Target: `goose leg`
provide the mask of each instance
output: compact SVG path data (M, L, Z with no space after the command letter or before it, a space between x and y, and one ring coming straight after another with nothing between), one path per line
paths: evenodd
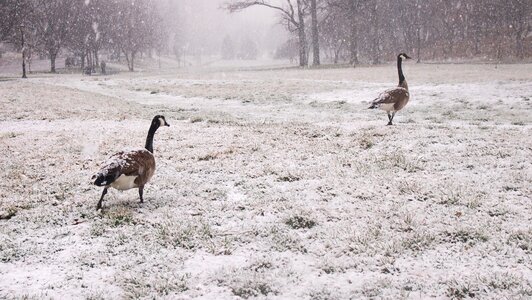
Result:
M389 125L394 125L392 124L393 118L394 116L395 118L395 110L392 114L392 118L390 119L390 123L387 124Z
M144 202L143 197L143 192L144 186L140 186L142 187L139 187L139 191L140 203L143 203Z
M97 205L96 209L98 210L102 208L102 202L104 197L107 193L108 187L105 187L103 191L100 199Z
M389 113L391 112L387 112L388 117L389 121L387 125L390 126L388 125L393 125L392 122L393 116Z

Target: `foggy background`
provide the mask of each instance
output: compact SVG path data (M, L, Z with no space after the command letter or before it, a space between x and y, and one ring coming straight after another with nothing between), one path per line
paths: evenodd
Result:
M62 67L81 70L86 74L98 72L106 73L106 62L127 66L128 71L134 71L137 63L147 66L174 67L202 66L222 61L235 65L237 61L277 60L281 63L304 67L325 64L378 64L390 61L400 52L410 53L418 62L447 62L466 61L505 62L528 61L532 55L531 0L474 0L470 1L456 0L401 0L395 1L373 0L173 0L50 0L3 0L0 4L0 65L5 71L7 65L21 59L23 78L27 70L43 64L42 60L49 60L52 74Z
M275 11L265 7L255 6L237 13L230 13L222 7L228 0L155 0L163 7L171 6L171 10L165 12L169 18L176 16L180 25L177 33L184 42L184 47L199 49L208 54L220 54L223 40L228 37L232 40L236 47L244 39L249 38L253 40L261 51L260 56L268 55L274 52L276 48L286 41L289 35L280 23L281 19ZM271 1L274 3L279 1Z

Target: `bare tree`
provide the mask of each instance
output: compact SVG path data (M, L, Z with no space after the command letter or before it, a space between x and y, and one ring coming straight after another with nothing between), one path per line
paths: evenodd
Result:
M349 32L349 22L347 22L342 18L346 14L339 14L337 15L330 13L325 16L320 24L321 41L324 48L331 58L334 64L337 64L339 61L341 52L346 48L346 45L349 40L347 36Z
M279 11L289 30L295 28L298 37L299 59L299 66L308 66L308 61L307 51L308 45L305 30L305 18L307 13L308 7L307 3L303 0L284 0L284 5L275 5L273 1L263 0L240 0L228 2L224 7L231 12L237 12L252 6L264 6Z
M3 10L3 13L5 18L2 22L2 32L1 36L3 40L14 45L22 54L22 78L27 78L27 73L26 66L27 58L33 48L35 48L35 28L36 8L42 2L34 0L4 0L0 5Z
M532 18L530 0L471 0L467 1L453 0L444 1L434 0L402 0L394 1L372 0L325 0L324 11L326 18L334 20L334 28L329 20L323 24L329 28L322 27L321 40L328 41L332 38L326 35L342 36L348 46L352 63L360 58L366 62L377 63L384 57L393 57L395 53L402 50L415 53L418 61L422 59L447 59L471 56L493 57L500 59L511 57L522 59L531 55L530 37ZM327 48L332 45L327 41Z
M496 1L495 4L498 10L499 9L506 24L510 35L514 40L514 51L516 56L521 59L524 58L525 50L525 40L532 30L532 1L528 0L509 0L502 3Z
M159 17L151 0L120 0L118 3L118 12L112 18L112 23L115 27L112 38L113 42L124 54L130 71L134 71L135 61L136 56L141 52L147 50L156 44L156 30Z
M42 49L48 53L50 60L52 73L56 73L56 59L60 50L64 45L68 37L70 26L72 19L72 8L71 1L67 0L50 0L46 1L43 1L35 15L37 24L36 28L39 45Z

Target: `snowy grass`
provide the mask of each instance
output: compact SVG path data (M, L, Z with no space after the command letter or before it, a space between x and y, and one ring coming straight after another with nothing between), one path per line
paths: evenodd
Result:
M0 176L0 297L9 299L74 298L97 299L120 298L286 299L405 298L499 298L526 299L532 297L532 235L530 195L532 190L531 133L532 78L527 65L407 65L405 69L413 97L407 107L396 115L395 126L387 127L385 112L367 110L368 103L382 90L395 84L393 65L370 68L309 70L289 69L239 70L231 69L134 73L95 78L63 75L0 82ZM91 185L90 178L104 158L127 146L142 146L152 116L163 113L172 127L160 129L154 143L158 170L145 190L145 204L138 203L138 191L110 191L101 212L94 211L101 189Z

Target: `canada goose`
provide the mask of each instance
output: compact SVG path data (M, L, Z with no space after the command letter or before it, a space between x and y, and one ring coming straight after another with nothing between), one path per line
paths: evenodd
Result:
M372 101L372 105L368 109L374 109L379 108L387 112L389 121L387 125L393 125L392 122L396 112L400 110L405 107L409 100L409 93L408 86L406 80L402 71L402 59L412 59L408 55L404 53L400 53L397 58L397 66L399 78L399 82L398 87L387 90L379 95L376 99Z
M96 209L101 209L103 199L106 194L109 186L119 190L126 190L134 188L139 188L140 203L143 203L143 192L144 186L151 178L155 171L155 161L153 153L153 142L154 134L160 126L170 126L166 121L164 116L157 115L152 120L146 140L145 149L141 148L121 151L111 156L107 161L103 163L97 174L92 177L95 178L94 184L98 186L104 186L104 190L98 203Z

